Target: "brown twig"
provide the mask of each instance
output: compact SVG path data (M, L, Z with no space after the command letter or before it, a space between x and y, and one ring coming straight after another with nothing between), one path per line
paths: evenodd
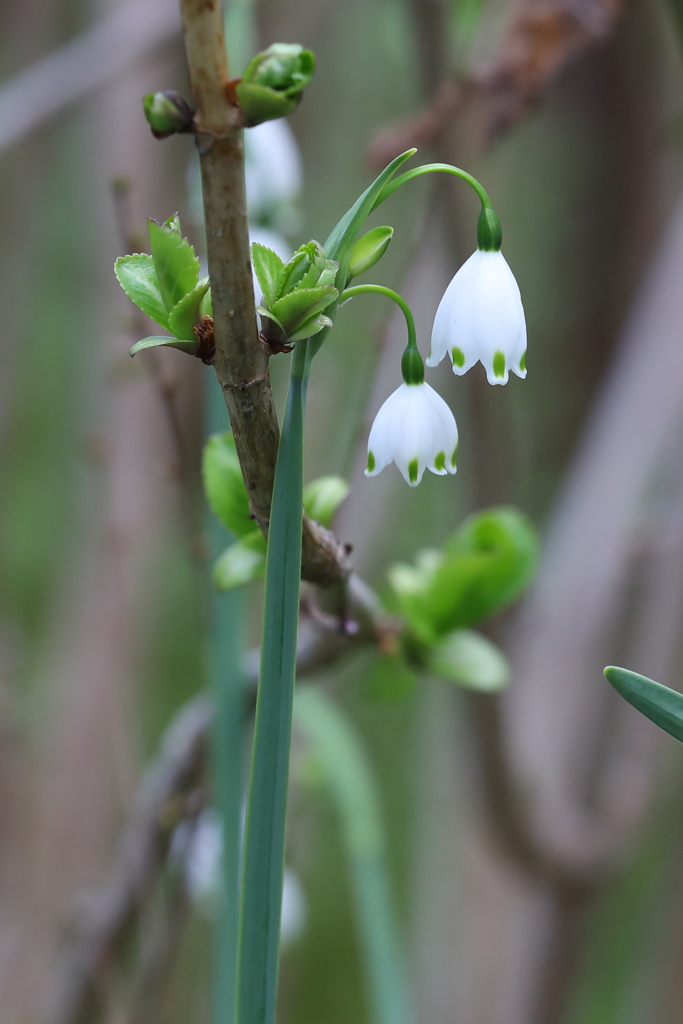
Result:
M243 140L237 109L226 100L226 87L229 80L223 35L222 10L219 0L182 0L181 9L190 82L196 107L196 140L200 156L209 270L211 279L216 351L214 366L226 403L252 511L259 526L267 534L279 435L268 369L268 357L258 340L250 259L244 177ZM346 579L350 570L346 551L332 534L305 517L301 576L325 587Z
M464 105L477 101L483 108L482 128L484 139L489 143L507 132L539 102L564 69L584 52L608 38L622 10L622 0L545 0L541 3L530 0L522 0L505 34L496 59L490 69L465 80L459 80L451 76L444 79L425 108L418 115L403 123L388 127L378 134L368 152L372 166L383 166L401 152L412 146L423 146L436 142Z

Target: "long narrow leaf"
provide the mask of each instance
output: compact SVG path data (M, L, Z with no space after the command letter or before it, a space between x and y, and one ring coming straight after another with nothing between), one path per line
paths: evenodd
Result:
M683 695L633 671L609 665L603 672L612 686L630 703L639 711L662 729L679 741L683 743Z
M412 1019L411 1004L391 893L379 803L374 776L365 752L351 724L333 702L319 690L309 687L296 693L294 705L295 723L311 744L317 762L322 768L339 815L352 877L356 917L368 986L374 1024L408 1024Z
M273 1024L275 1018L280 920L282 892L285 823L300 586L303 498L303 429L306 386L305 374L307 342L301 342L296 347L275 476L267 552L263 634L244 852L238 964L237 1024Z

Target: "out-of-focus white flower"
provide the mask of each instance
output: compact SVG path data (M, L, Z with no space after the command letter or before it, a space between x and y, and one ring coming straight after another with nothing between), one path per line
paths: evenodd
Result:
M479 360L485 366L489 384L506 384L510 370L523 379L526 375L525 356L527 339L525 318L518 285L501 251L485 251L478 249L460 268L449 285L437 310L433 328L430 353L426 361L428 366L436 366L448 352L456 374L463 374Z
M292 131L284 118L265 122L245 131L245 173L248 215L250 222L272 222L286 231L290 231L298 218L296 204L302 188L302 165L297 143Z
M456 458L458 438L457 426L452 412L440 396L426 382L410 384L404 382L384 403L377 414L371 429L368 444L368 460L365 476L375 476L393 460L410 486L419 485L426 468L438 475L456 472Z
M221 864L223 840L221 818L213 808L208 808L201 813L194 826L185 853L185 873L187 889L192 902L200 908L209 912L219 899L222 891Z
M281 944L285 945L296 940L303 931L306 920L306 904L304 890L298 877L290 868L285 868L283 880L283 888L280 929L280 938Z

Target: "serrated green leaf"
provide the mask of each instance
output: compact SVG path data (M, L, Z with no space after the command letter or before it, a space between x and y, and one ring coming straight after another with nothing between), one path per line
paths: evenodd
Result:
M211 289L209 288L201 302L200 307L200 317L209 316L213 316L212 302Z
M200 309L202 301L209 290L209 278L205 277L193 290L185 295L176 305L170 313L168 318L169 328L180 339L197 341L193 329L194 325L200 321Z
M148 225L151 249L159 288L166 310L170 313L178 302L197 286L199 278L199 262L190 243L181 234L179 221L177 215L161 225L150 218Z
M213 434L206 443L203 454L202 467L205 491L211 509L221 522L237 537L244 537L254 532L255 528L249 505L248 497L241 471L233 437L230 433Z
M160 291L152 256L145 254L133 254L120 257L115 261L115 274L126 295L148 316L166 329L169 329L168 316Z
M314 256L315 250L311 251L311 243L306 243L293 253L289 261L284 265L280 290L281 296L287 293L297 286L307 272L312 260Z
M329 527L338 508L348 495L350 490L349 484L342 477L330 475L318 478L310 483L304 490L304 508L309 516L324 526Z
M196 339L192 342L176 338L164 336L150 336L139 341L132 346L128 353L132 356L143 350L159 347L167 347L174 348L192 355L196 354L197 344Z
M490 693L500 691L508 685L510 677L510 670L507 660L500 649L479 633L464 629L454 631L441 639L431 650L426 657L428 669L436 675L469 689Z
M349 263L349 280L365 272L377 263L385 253L392 239L394 231L393 227L385 226L380 226L369 231L355 242L351 251Z
M683 743L683 695L648 678L632 671L609 665L604 671L605 676L610 683L628 702L660 728L679 741Z
M266 305L272 306L279 296L285 265L281 258L271 249L259 243L251 243L251 259Z
M248 538L243 538L230 545L215 562L212 574L214 585L220 590L225 591L244 586L263 578L265 571L266 556L264 551L259 550L248 543Z
M292 334L307 321L313 318L329 306L337 298L337 289L333 286L329 285L324 287L297 290L283 296L275 302L271 311L283 327L288 337Z

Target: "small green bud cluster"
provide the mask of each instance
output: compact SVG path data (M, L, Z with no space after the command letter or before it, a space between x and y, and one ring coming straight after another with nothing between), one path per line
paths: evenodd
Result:
M156 139L162 139L176 133L187 133L192 131L194 124L193 120L194 116L192 109L182 95L172 89L148 94L142 99L144 114Z
M252 127L265 121L286 116L296 109L302 98L303 90L311 81L315 68L315 59L312 52L297 44L276 43L252 58L241 78L232 83L233 93L242 114L245 126Z
M253 519L232 434L214 434L206 444L203 456L203 475L206 494L211 510L236 539L217 559L213 572L214 583L220 591L234 589L262 579L265 571L266 553L266 540ZM348 484L341 477L328 476L315 479L304 489L304 507L308 515L326 527L330 526L335 513L349 492Z
M192 246L182 234L177 213L162 224L150 219L148 223L151 255L138 253L121 257L115 262L115 273L121 286L131 300L148 316L166 330L171 332L172 336L152 336L137 342L131 350L131 356L144 349L161 346L173 347L199 357L206 363L211 363L214 356L209 277L199 278L199 261Z
M339 292L334 284L338 269L338 263L327 258L321 245L314 240L301 246L286 264L272 249L255 242L251 248L254 271L262 291L262 304L256 307L262 322L261 338L264 345L274 352L287 350L296 341L314 336L324 328L332 326L332 320L322 312L337 301Z

